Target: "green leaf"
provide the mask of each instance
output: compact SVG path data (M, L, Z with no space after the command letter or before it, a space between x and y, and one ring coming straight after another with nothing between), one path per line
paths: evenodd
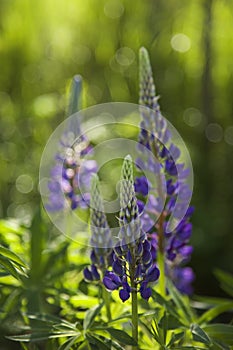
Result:
M178 311L182 317L182 318L185 322L187 326L188 325L194 321L194 315L190 307L186 296L180 294L176 288L170 280L168 278L167 283L168 289L173 301L176 304Z
M213 350L230 350L233 348L229 348L231 347L219 341L215 341L217 340L213 341L213 348L210 349Z
M162 297L161 295L154 290L152 290L152 297L154 301L155 301L164 307L168 312L170 314L175 317L175 318L180 319L180 316L177 311L177 308L174 307L171 302ZM183 324L182 320L179 321Z
M73 338L69 339L62 344L58 349L59 350L69 350L75 343L79 338L81 334L80 335L72 337Z
M182 346L184 347L180 346L182 347L178 346L180 347L174 347L173 350L203 350L201 349L205 350L206 348L201 347L197 346Z
M167 330L170 330L179 329L182 325L177 318L171 315L164 315L160 320L158 324L160 328L164 329L166 327Z
M125 350L125 348L124 348L118 343L112 340L112 347L117 350Z
M20 257L8 249L0 245L0 255L1 255L11 260L16 264L22 267L27 268L27 266Z
M95 318L100 312L104 304L105 303L101 303L101 304L87 311L84 319L83 326L85 332L88 329L90 329L93 323Z
M193 336L194 341L201 342L207 345L210 345L211 343L211 341L209 337L201 327L200 329L200 326L196 324L193 324L191 327L191 332Z
M87 340L83 342L78 348L78 350L91 350L91 348Z
M135 340L125 332L124 331L112 328L106 328L106 330L113 338L126 345L132 345L136 346L137 344Z
M44 322L48 323L53 326L56 327L65 327L70 329L76 331L76 325L56 316L47 314L39 313L34 313L32 314L25 314L29 319L33 319Z
M7 336L8 339L16 341L27 342L35 342L50 339L64 337L77 336L78 334L78 332L70 331L66 331L68 332L50 332L32 333L23 335L11 336Z
M37 281L41 279L43 279L42 260L42 252L45 246L45 240L46 228L42 219L41 213L41 209L39 208L34 217L30 228L31 236L30 244L31 262L31 275L33 280Z
M168 348L172 347L175 343L179 341L184 337L185 333L186 332L181 331L183 332L177 333L173 333L171 338L170 341L167 346Z
M0 265L2 265L2 267L14 277L19 280L21 280L21 278L20 273L19 273L11 262L11 261L6 258L2 256L0 256Z
M50 274L51 266L55 266L54 265L57 261L65 256L70 243L65 242L61 244L60 244L56 250L52 249L48 251L45 257L46 262L43 265L43 274L45 277L48 272L50 276ZM64 271L66 271L66 267L64 263Z
M205 312L197 321L198 324L202 324L207 323L211 321L215 318L220 314L222 313L230 310L233 309L233 302L226 302L211 309Z
M233 275L224 271L220 270L221 269L216 269L214 272L214 273L221 285L221 288L227 293L231 296L233 297Z
M92 344L97 345L98 349L101 350L111 350L111 344L110 344L105 343L110 341L108 340L110 339L104 338L106 342L105 342L100 338L95 335L91 334L87 334L86 336L90 344Z
M203 327L204 330L211 338L222 341L227 344L229 345L233 345L233 325L221 324L213 324Z

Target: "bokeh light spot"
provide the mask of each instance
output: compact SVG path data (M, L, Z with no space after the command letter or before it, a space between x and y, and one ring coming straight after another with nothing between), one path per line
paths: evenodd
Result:
M124 11L124 7L122 3L120 1L116 0L111 0L107 1L104 7L104 12L106 16L113 19L117 19L117 18L121 17Z
M186 124L190 126L191 127L193 127L197 126L202 122L203 118L202 114L201 113L198 109L192 107L190 108L189 108L184 111L183 118Z
M191 42L190 38L186 35L182 33L178 33L173 36L171 40L171 45L174 50L182 53L187 52L191 47Z
M221 141L221 140L223 136L223 130L221 126L219 124L215 123L212 123L208 124L205 130L206 136L209 141L217 143L217 142Z
M135 54L133 50L131 48L127 47L123 47L118 50L117 51L115 55L116 60L120 65L125 66L130 66L128 65L132 64L135 59Z
M33 105L35 114L39 117L44 117L53 116L57 110L57 98L55 94L44 94L46 95L42 95L36 98Z
M16 187L18 191L25 194L31 192L33 188L34 185L32 177L26 174L21 174L16 180Z
M230 126L226 128L224 135L225 142L229 144L229 145L233 145L233 126Z

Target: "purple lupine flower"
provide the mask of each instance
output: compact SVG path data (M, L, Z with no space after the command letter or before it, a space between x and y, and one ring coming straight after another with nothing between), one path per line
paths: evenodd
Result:
M124 161L122 169L120 199L121 210L119 215L120 231L118 236L119 240L119 244L114 249L112 272L107 271L104 277L103 282L107 290L112 290L119 289L119 296L123 302L129 299L132 291L140 292L142 298L148 300L151 295L150 283L153 283L157 281L159 277L159 270L153 261L153 257L151 251L151 243L146 239L146 235L142 230L139 215L139 211L135 194L133 176L132 160L130 156L127 156Z
M184 216L184 211L188 206L192 194L185 180L189 174L189 169L184 169L184 164L179 162L180 150L171 140L171 135L167 127L167 123L161 113L158 98L155 93L155 87L150 63L148 53L143 47L140 51L140 98L139 102L143 107L141 111L142 122L139 137L139 143L149 149L154 155L159 162L160 169L165 169L167 196L164 207L162 207L163 199L150 194L148 197L148 205L143 208L142 193L146 198L147 194L144 190L146 181L144 177L138 177L135 185L135 189L140 199L139 205L141 214L142 223L146 225L150 222L148 218L152 221L155 216L160 214L163 218L156 223L152 222L149 237L151 241L153 259L156 259L156 250L163 247L163 253L166 257L166 274L171 277L179 290L185 293L189 293L192 289L190 285L194 278L194 274L190 272L192 268L187 268L190 273L182 280L181 276L185 276L184 272L186 268L183 266L189 259L193 249L189 244L189 240L192 232L192 226L189 221L194 209L190 206ZM141 159L136 163L140 165L141 170L146 170L158 175L158 163L151 157L145 162L142 155ZM170 233L168 229L168 222L172 214L175 218L180 221L178 226ZM162 244L158 243L160 239L164 240ZM164 235L161 238L161 229ZM154 161L154 171L152 164Z
M65 132L60 142L60 151L56 157L56 165L51 169L50 180L48 185L50 193L49 200L46 207L48 211L59 211L68 208L74 210L77 208L87 208L90 200L89 192L90 188L90 181L92 174L96 172L97 168L95 160L83 159L83 156L90 147L89 143L86 137L82 135L81 140L75 140L75 132ZM79 191L81 187L82 191Z
M91 182L90 218L91 238L90 243L92 247L90 257L92 263L90 267L86 267L83 272L84 278L87 282L96 281L100 281L104 275L108 267L112 265L113 261L112 239L110 230L105 213L99 187L99 180L97 175L93 175ZM115 284L117 282L111 279L111 274L109 274L105 279L107 289L111 289Z
M79 208L87 208L90 198L89 194L91 174L96 172L98 164L93 160L87 160L83 157L91 153L92 148L86 136L81 131L81 127L78 119L71 117L73 118L68 119L67 128L64 132L59 142L58 147L59 149L54 160L55 164L52 168L50 174L50 179L48 184L48 188L50 193L48 202L46 206L47 210L51 212L61 211L68 208L72 210ZM68 116L70 116L79 110L81 102L82 78L77 74L73 79L70 94L70 98L68 112Z

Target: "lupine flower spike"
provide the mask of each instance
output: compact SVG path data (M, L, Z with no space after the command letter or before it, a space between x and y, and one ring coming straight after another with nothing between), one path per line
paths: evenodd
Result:
M102 278L109 266L111 266L113 261L112 255L113 255L111 234L110 230L104 210L103 202L100 193L99 184L99 180L97 175L93 175L91 182L90 221L91 234L91 238L90 242L92 249L90 257L92 263L90 268L84 268L84 277L86 281L98 281Z
M77 208L86 208L91 196L89 196L90 181L92 174L96 172L97 166L96 162L93 160L85 160L82 158L91 151L91 147L86 136L81 133L81 127L78 119L72 118L67 120L67 127L59 142L59 150L56 156L54 165L51 170L51 177L48 185L50 193L49 200L46 207L50 212L55 212L69 209L74 210ZM70 102L68 110L69 115L77 112L81 105L81 95L82 81L80 76L75 76L73 80L70 96ZM80 184L84 190L82 195L79 190ZM79 172L82 164L82 173Z
M151 250L151 245L141 227L138 208L134 188L132 158L128 155L125 159L123 164L121 177L120 204L121 208L119 218L120 226L119 239L119 243L114 250L115 253L113 257L112 271L108 271L105 275L103 282L107 290L112 290L119 289L119 296L123 302L130 298L132 294L132 335L136 342L138 341L138 316L137 297L138 291L143 299L149 300L151 293L150 284L158 280L159 276L159 270L153 262Z
M184 164L179 162L180 152L179 148L172 143L166 120L163 118L155 91L155 87L148 53L145 48L141 48L140 53L140 96L139 100L140 104L144 106L141 111L142 122L141 123L141 131L139 137L139 142L150 150L159 161L161 169L163 168L166 178L167 196L164 208L161 208L161 194L158 198L154 198L151 194L148 199L149 205L147 206L148 210L142 214L142 222L150 217L152 222L156 212L161 213L160 217L156 225L153 225L148 236L152 245L163 257L163 263L166 275L172 278L175 284L180 291L188 294L192 292L191 282L193 281L194 275L191 268L182 266L188 261L193 249L188 243L191 235L192 225L189 220L193 212L193 208L189 207L183 218L180 212L186 207L191 197L191 192L185 181L189 173L189 169L184 169ZM143 196L147 195L148 190L144 190L150 186L143 175L135 180L135 190ZM173 232L167 232L167 224L172 213L180 222ZM142 164L141 168L144 168L155 173L157 164ZM173 213L178 194L179 193L180 202L176 206L176 212ZM155 250L152 257L156 258ZM138 204L143 208L143 202ZM165 285L161 288L165 291Z
M132 160L130 156L127 156L124 161L122 169L120 197L120 204L121 208L119 218L120 225L119 240L119 244L115 247L114 252L112 268L112 271L106 273L103 281L108 290L120 289L119 294L122 301L126 301L132 292L140 292L142 298L148 300L151 294L150 282L156 282L159 276L159 271L155 264L153 264L151 250L151 243L146 239L146 235L142 230L140 222L136 196L135 196L133 176L133 171Z

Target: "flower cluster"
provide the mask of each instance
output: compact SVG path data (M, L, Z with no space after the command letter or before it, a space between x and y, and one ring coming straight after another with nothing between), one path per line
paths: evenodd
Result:
M79 207L82 208L86 208L90 198L89 192L90 184L90 179L93 173L95 173L97 169L97 163L93 160L84 160L83 157L90 153L92 149L86 136L82 134L79 120L74 117L68 119L68 125L59 142L59 150L55 158L55 164L52 168L50 174L50 180L48 184L49 194L49 198L46 209L51 212L57 212L69 208L73 210ZM72 84L69 108L69 115L75 113L79 107L82 83L82 80L80 76L75 76L73 80Z
M89 193L90 181L92 174L96 172L97 168L96 162L93 160L84 160L83 157L90 151L90 147L86 138L85 137L80 141L75 140L75 132L65 132L60 142L60 151L56 157L56 165L51 170L51 177L48 186L50 191L49 202L46 207L50 211L57 211L69 208L73 210L79 207L82 208L86 208L88 203L89 203L90 197ZM87 190L82 193L79 191L80 187ZM81 167L82 167L82 171L80 172Z
M120 288L119 295L122 301L129 299L131 292L140 292L142 298L148 300L151 295L151 289L149 284L158 280L159 276L159 271L157 267L153 262L150 242L147 240L146 235L141 228L136 196L135 195L133 179L133 170L131 157L127 156L124 161L122 169L121 183L120 200L121 209L120 211L119 220L120 224L119 241L118 245L114 249L112 271L107 271L103 280L105 287L110 291L115 290Z
M112 265L113 261L112 239L110 230L104 210L102 199L100 193L99 184L99 180L97 175L93 175L91 182L90 220L91 234L91 238L90 243L93 248L92 249L90 257L92 262L91 266L84 269L84 277L86 281L99 281L106 271L108 267Z
M152 71L147 51L143 47L140 52L140 104L144 106L141 111L142 122L141 123L141 131L139 137L139 143L147 148L154 154L165 174L166 178L166 189L167 195L164 208L162 207L163 203L161 196L155 197L150 194L148 197L147 211L143 211L144 204L140 201L139 203L142 213L142 221L148 222L148 217L150 220L151 228L150 233L151 243L155 250L159 249L166 257L166 265L165 270L167 275L171 277L180 291L190 294L192 290L191 283L194 279L194 275L191 269L182 266L188 261L193 249L188 243L192 232L192 224L188 221L193 212L193 208L188 206L191 196L191 191L185 180L189 174L189 169L184 169L184 164L179 162L180 152L179 148L172 143L171 139L171 135L167 127L167 123L161 114L157 96L155 94L155 86L153 80ZM149 184L143 175L135 180L135 189L138 194L145 198L148 193ZM156 162L153 166L153 158L151 157L147 164L140 162L140 167L142 170L147 169L155 174L159 172ZM167 225L172 213L180 224L170 233ZM160 215L160 219L156 223L152 221L156 214ZM186 214L183 210L188 207ZM176 202L179 197L179 203Z

